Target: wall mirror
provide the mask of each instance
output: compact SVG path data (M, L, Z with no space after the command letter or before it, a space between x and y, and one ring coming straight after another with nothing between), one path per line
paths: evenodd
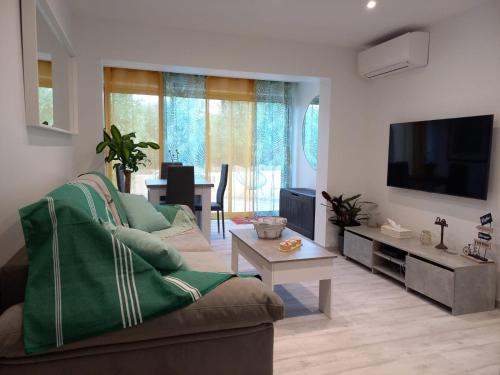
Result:
M22 14L23 67L24 75L26 116L27 126L70 134L77 134L76 112L74 51L66 34L58 22L46 0L21 0Z
M302 133L302 142L304 154L306 159L312 168L315 170L317 169L318 138L319 116L319 96L316 96L310 103L306 111L303 122Z

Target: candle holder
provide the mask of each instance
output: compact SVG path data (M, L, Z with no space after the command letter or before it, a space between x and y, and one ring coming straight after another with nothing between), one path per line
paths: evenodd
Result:
M435 246L438 249L447 250L448 248L448 247L444 245L444 240L443 242L444 236L444 227L448 227L448 225L445 219L441 219L440 217L437 217L434 224L442 226L441 227L441 239L439 244Z

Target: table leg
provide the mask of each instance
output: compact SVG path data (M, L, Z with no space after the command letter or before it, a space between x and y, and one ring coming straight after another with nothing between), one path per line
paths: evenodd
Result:
M148 201L152 203L153 204L159 204L160 202L161 191L166 189L152 188L148 188Z
M332 282L331 279L319 280L319 310L325 314L329 318L331 318L331 300Z
M258 270L261 274L262 278L262 282L270 289L273 290L273 284L274 286L273 280L273 276L272 271L271 271L264 268L259 270Z
M234 273L238 273L239 263L238 265L239 255L237 240L233 236L232 238L232 245L231 262L231 266L232 270Z
M201 225L201 229L208 242L210 243L211 229L210 221L211 213L211 187L200 189L201 202L202 206L202 210L201 217L202 215Z

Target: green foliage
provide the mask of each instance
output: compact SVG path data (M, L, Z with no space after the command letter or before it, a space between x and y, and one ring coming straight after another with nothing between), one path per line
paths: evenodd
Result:
M144 142L151 141L159 143L159 96L153 95L116 93L111 93L110 98L110 123L116 124L121 133L125 134L133 132L136 136L134 142ZM160 168L159 162L160 158L158 152L151 148L144 148L143 151L149 161L146 166L140 165L139 174L154 176Z
M343 194L337 197L331 196L324 190L322 193L323 198L328 202L327 207L335 214L329 218L331 222L341 227L360 225L360 220L368 220L368 215L361 213L363 204L372 202L364 202L358 201L362 194L358 194L344 199Z
M160 147L156 142L143 142L135 143L133 138L137 138L135 132L126 134L122 134L116 126L112 124L110 134L103 130L103 140L96 147L96 153L99 154L108 148L108 153L105 159L106 164L116 160L120 163L114 165L115 168L122 166L125 171L136 172L139 170L139 166L146 166L150 161L145 153L140 149L145 149L150 148L157 151Z
M39 119L40 123L51 126L55 125L54 124L53 99L53 92L52 88L42 87L38 87L39 101Z

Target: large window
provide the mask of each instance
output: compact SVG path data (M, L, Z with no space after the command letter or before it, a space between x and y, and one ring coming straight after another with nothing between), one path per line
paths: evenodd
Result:
M108 128L114 123L122 132L135 132L139 141L154 141L161 145L160 153L147 149L152 163L133 175L131 192L146 194L145 179L158 177L161 161L178 161L195 167L195 174L203 176L214 183L212 200L215 202L222 164L229 164L228 183L225 198L225 210L229 217L253 214L275 214L279 209L279 189L288 185L289 165L289 122L290 83L181 74L152 72L113 68L105 68L106 124Z
M159 97L154 95L136 94L110 93L110 114L111 124L115 124L119 128L122 133L136 132L136 142L145 141L160 142L159 137ZM143 150L148 156L149 161L146 166L141 168L138 172L133 174L131 185L131 193L147 195L145 180L152 178L158 178L158 172L160 168L160 163L157 150L149 148Z

